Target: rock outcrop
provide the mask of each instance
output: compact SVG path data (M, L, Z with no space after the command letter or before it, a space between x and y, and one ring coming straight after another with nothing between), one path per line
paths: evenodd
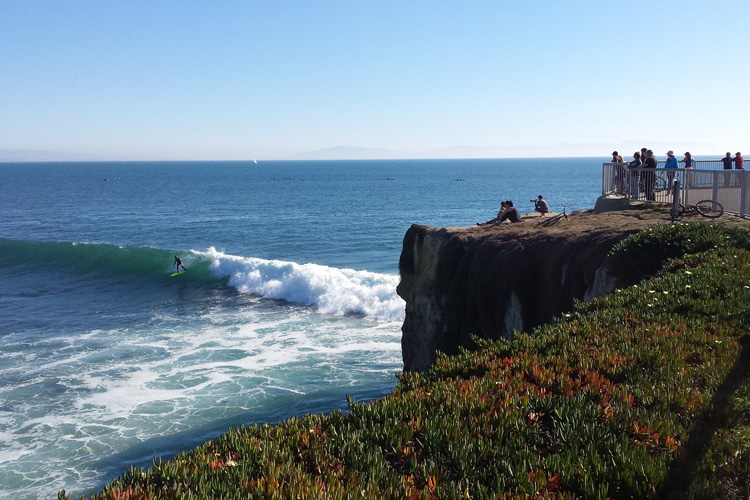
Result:
M397 293L406 301L406 316L402 329L402 352L405 371L423 371L429 368L439 351L450 354L456 353L460 346L470 346L472 335L488 339L512 338L514 330L525 331L552 320L555 315L571 310L575 299L587 301L612 291L616 285L607 272L605 260L612 246L629 235L655 223L666 222L664 218L639 210L596 214L592 211L577 212L549 227L539 223L542 219L531 217L525 223L457 228L433 228L414 224L405 235L399 266L401 278Z

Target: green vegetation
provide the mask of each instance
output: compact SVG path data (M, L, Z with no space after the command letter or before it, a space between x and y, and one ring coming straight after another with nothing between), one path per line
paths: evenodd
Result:
M613 250L613 260L630 266L658 260L658 274L586 305L578 304L576 311L511 342L478 341L478 350L440 359L428 374L404 373L392 396L367 404L349 401L350 411L290 419L278 425L238 428L168 462L156 461L149 470L131 469L91 499L211 498L367 498L371 499L432 498L696 498L705 499L750 497L750 257L747 231L703 224L656 226L636 235Z
M750 237L746 228L738 227L726 227L715 224L699 222L701 223L681 223L666 225L656 225L619 243L611 252L609 266L614 274L620 281L630 285L636 283L646 276L652 275L659 271L668 260L686 255L724 248L742 248L750 251Z

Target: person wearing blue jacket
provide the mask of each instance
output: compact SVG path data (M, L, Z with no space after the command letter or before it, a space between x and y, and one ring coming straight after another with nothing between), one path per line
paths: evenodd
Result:
M675 176L675 170L679 168L678 161L674 155L674 152L671 150L666 153L668 157L665 163L665 169L672 170L667 172L667 194L670 194L672 190Z

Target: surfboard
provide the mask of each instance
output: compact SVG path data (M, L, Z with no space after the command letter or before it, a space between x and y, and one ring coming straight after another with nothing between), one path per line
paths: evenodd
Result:
M176 272L170 275L172 276L172 277L180 275L186 272L184 271L186 270L181 270L183 271Z

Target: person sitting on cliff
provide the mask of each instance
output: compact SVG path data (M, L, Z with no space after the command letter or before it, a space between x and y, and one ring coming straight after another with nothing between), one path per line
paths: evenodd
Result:
M507 210L506 201L502 201L500 209L497 214L497 217L483 223L477 223L477 225L480 225L496 223L501 221L501 217L504 215Z
M506 210L500 218L500 222L515 223L523 222L520 216L518 209L514 206L512 201L506 199Z
M540 213L542 217L549 212L549 208L548 203L544 200L542 195L538 195L537 200L529 200L535 204L535 211Z

